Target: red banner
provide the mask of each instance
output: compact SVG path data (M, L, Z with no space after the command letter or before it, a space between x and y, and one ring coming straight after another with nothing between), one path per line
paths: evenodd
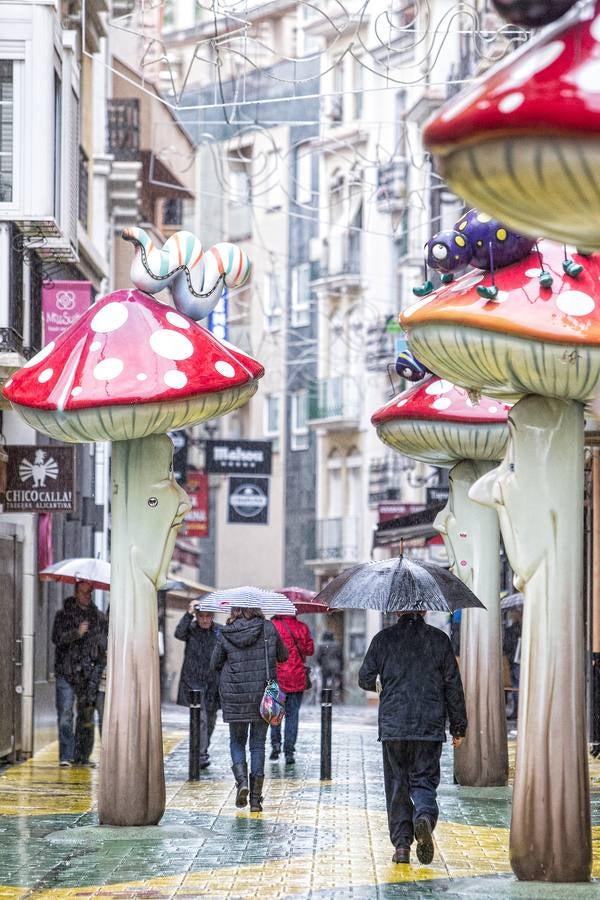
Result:
M92 298L92 284L88 281L52 281L43 283L42 290L43 336L44 345L57 338L81 317L90 305Z
M207 473L188 469L186 480L185 489L192 505L192 509L185 518L184 523L179 533L182 537L207 537L209 533L209 501L208 478Z

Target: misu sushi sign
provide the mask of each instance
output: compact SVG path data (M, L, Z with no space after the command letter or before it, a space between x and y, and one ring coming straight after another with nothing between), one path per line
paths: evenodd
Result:
M57 338L80 318L90 305L92 298L92 284L88 281L51 281L43 283L42 290L43 338L44 345Z

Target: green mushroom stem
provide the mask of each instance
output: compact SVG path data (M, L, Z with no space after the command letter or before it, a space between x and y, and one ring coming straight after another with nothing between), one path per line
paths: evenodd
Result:
M464 688L469 726L462 746L455 751L455 777L460 785L486 787L506 785L508 778L508 754L501 651L501 618L499 600L500 577L499 564L500 536L497 512L468 499L468 491L479 478L495 466L489 462L463 461L454 466L449 474L450 492L447 506L438 514L433 526L442 533L454 573L471 589L486 608L462 611L460 665Z
M187 496L174 480L172 472L172 443L166 435L153 435L142 439L114 442L112 446L112 554L106 703L103 727L98 811L100 824L125 826L157 824L163 815L165 802L160 695L157 606L156 590L164 582L179 525L190 507Z
M583 407L579 402L529 395L518 402L509 414L510 441L504 462L477 481L469 493L472 500L496 508L507 554L516 576L515 584L525 595L522 635L516 773L513 793L510 850L511 865L519 880L555 882L589 881L592 861L589 781L585 706L583 598Z

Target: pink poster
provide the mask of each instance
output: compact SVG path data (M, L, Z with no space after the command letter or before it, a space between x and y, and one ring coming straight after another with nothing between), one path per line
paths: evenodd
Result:
M87 281L49 281L42 285L43 341L44 345L57 338L69 327L79 319L90 305L92 298L92 284Z

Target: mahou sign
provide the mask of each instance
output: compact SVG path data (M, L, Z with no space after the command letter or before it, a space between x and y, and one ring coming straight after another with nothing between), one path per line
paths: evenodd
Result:
M14 445L6 447L8 458L7 487L4 500L4 512L44 512L73 511L75 503L75 448L71 446L49 446Z

